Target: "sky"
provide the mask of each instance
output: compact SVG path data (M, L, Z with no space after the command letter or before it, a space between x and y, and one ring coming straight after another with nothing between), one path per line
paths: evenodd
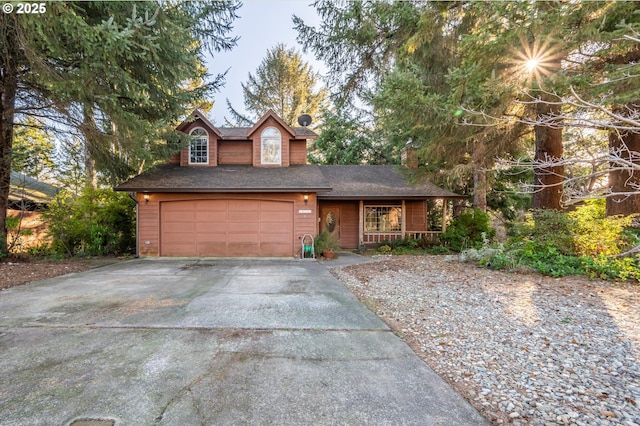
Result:
M301 46L296 42L297 32L293 27L292 15L300 16L307 25L319 26L320 21L310 0L244 0L243 5L236 14L240 17L234 21L233 35L240 37L235 47L231 51L216 53L214 57L208 59L207 66L211 75L216 75L228 69L225 84L215 96L215 105L209 113L209 117L216 126L225 126L224 117L230 115L227 109L226 102L227 97L234 108L241 113L245 113L241 83L247 83L249 73L255 74L258 67L266 55L268 49L272 49L279 43L283 43L288 47L297 49L305 61L309 63L312 69L317 72L323 73L327 70L321 62L316 61L312 53L303 54Z

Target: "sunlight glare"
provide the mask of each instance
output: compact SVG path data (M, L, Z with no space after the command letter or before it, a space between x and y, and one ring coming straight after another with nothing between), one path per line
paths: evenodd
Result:
M517 73L526 73L527 77L527 81L535 81L540 85L544 77L548 77L559 69L560 65L559 61L562 56L559 50L559 44L553 41L553 37L548 37L543 40L537 39L531 43L524 39L521 39L521 49L513 48L514 58L510 61Z
M530 73L534 71L538 66L540 62L537 58L532 58L528 60L527 60L525 64L525 66L528 72Z

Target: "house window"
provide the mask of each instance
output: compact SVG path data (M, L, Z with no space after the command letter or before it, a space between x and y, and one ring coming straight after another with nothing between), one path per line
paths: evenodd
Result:
M401 207L387 206L365 206L365 232L401 232L402 228L402 218Z
M281 151L282 145L281 134L279 130L273 127L269 127L262 132L261 137L261 164L274 164L281 165Z
M189 133L192 138L189 151L189 164L208 164L208 133L204 129L200 128L196 128Z

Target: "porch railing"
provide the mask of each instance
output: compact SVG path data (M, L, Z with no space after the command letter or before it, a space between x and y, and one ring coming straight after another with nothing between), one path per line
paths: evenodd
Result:
M403 236L403 232L386 232L364 233L363 238L363 242L365 245L370 244L374 244L386 241L403 238L417 239L421 239L423 238L431 242L437 242L439 235L443 232L439 231L430 231L412 232L406 231Z

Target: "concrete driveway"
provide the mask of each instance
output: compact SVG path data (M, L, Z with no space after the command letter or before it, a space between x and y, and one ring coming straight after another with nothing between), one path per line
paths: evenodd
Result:
M447 385L318 262L294 260L222 259L139 259L0 291L0 425L142 425L297 424L480 425L488 422Z

